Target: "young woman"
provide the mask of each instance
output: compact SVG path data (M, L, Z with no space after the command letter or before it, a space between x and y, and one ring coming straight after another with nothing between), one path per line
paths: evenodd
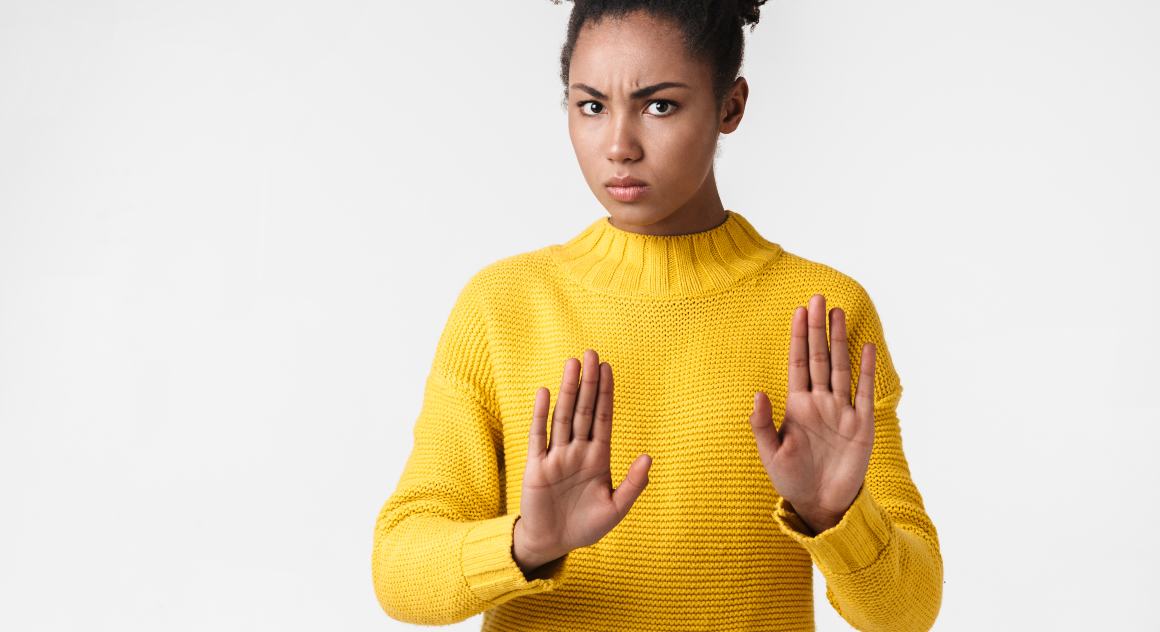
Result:
M385 613L400 621L441 625L483 613L483 630L813 630L812 562L825 574L828 602L857 629L901 631L930 629L941 605L942 561L936 532L908 470L896 410L902 391L873 302L859 282L833 268L799 257L763 237L740 212L722 207L712 162L719 135L739 128L749 91L740 71L744 24L755 24L762 2L580 1L574 5L561 60L570 135L584 178L607 213L568 241L498 260L474 275L460 292L437 345L405 470L376 520L372 561L374 588ZM550 383L560 383L549 423Z

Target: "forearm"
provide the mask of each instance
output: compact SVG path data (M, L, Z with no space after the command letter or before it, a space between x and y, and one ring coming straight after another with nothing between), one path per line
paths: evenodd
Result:
M426 625L444 625L461 621L516 597L552 590L563 576L565 558L550 561L534 570L533 577L524 574L512 558L512 524L517 516L505 515L494 518L464 522L453 521L439 515L414 514L392 525L385 512L376 531L372 571L376 595L384 611L395 620Z
M864 488L849 509L834 526L811 535L809 526L783 499L776 514L785 531L800 542L810 553L826 580L828 600L844 619L860 630L925 631L932 627L941 606L943 568L937 540L897 524Z
M859 571L843 574L833 572L826 574L827 598L840 614L859 629L869 631L924 632L933 626L941 606L942 584L941 558L930 547L926 541L905 530L895 527L895 533L876 561Z
M487 604L467 591L461 576L459 552L461 543L472 523L457 523L435 515L412 515L389 527L389 517L381 517L376 530L372 563L372 571L375 593L383 609L390 617L403 622L428 625L444 625L463 620L484 610Z

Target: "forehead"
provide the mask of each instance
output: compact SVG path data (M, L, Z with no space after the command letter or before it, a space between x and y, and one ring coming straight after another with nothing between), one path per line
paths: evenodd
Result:
M683 36L676 24L643 11L635 11L627 15L614 17L605 16L594 22L586 22L577 37L569 65L569 82L602 83L645 82L680 79L690 83L696 82L706 70L702 63L690 57L683 41Z

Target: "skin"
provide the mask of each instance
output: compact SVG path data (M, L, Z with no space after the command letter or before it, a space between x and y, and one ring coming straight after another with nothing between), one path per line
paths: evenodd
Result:
M722 105L713 96L711 66L687 55L677 26L638 10L621 19L607 18L585 24L577 38L570 64L567 90L569 134L581 171L592 192L609 213L613 225L624 230L653 235L675 235L709 230L727 219L714 178L713 163L719 135L733 132L741 122L749 89L744 77L736 79ZM650 184L650 191L640 200L625 203L612 198L604 184L611 176L631 175ZM631 92L665 82L679 82L689 87L666 87L646 96L632 97Z
M745 78L738 78L721 105L713 97L710 66L687 55L676 26L640 10L621 19L606 19L584 25L574 50L569 72L569 134L585 179L617 228L650 235L674 235L709 230L727 219L713 177L713 159L719 134L735 131L743 115L748 89ZM771 402L765 392L756 392L750 422L761 460L772 484L815 535L837 524L853 502L866 476L873 440L874 345L863 345L856 408L850 403L851 372L844 311L837 307L830 311L830 343L827 339L825 296L816 294L792 315L785 417L779 430L773 423ZM581 360L567 358L551 423L551 444L546 441L550 392L545 386L536 390L520 509L513 531L513 558L529 579L551 574L549 563L575 549L596 543L621 521L647 485L651 458L643 453L631 464L621 485L614 487L610 469L613 387L612 367L589 348ZM643 199L628 203L613 199L603 184L610 176L627 174L646 181L651 189ZM634 98L630 92L662 82L681 82L689 87L668 87Z
M869 342L861 348L860 375L853 405L850 400L851 370L845 314L840 307L830 311L830 341L827 345L825 300L822 294L814 294L806 307L798 307L792 316L788 371L788 387L784 419L779 430L773 424L770 400L765 392L755 392L754 409L750 419L760 458L774 487L789 503L815 535L838 524L860 490L868 470L874 435L874 392L875 346Z

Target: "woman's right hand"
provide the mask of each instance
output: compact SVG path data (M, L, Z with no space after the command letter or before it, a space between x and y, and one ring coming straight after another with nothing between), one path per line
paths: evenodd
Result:
M596 543L623 519L647 484L651 457L643 453L632 463L621 485L613 489L610 468L610 446L613 405L613 383L611 365L598 362L597 352L589 348L584 353L583 378L577 386L580 363L574 358L567 358L552 423L550 447L545 444L550 392L545 386L537 389L529 441L529 452L522 485L520 516L515 523L513 535L513 556L518 565L527 573L576 549Z

